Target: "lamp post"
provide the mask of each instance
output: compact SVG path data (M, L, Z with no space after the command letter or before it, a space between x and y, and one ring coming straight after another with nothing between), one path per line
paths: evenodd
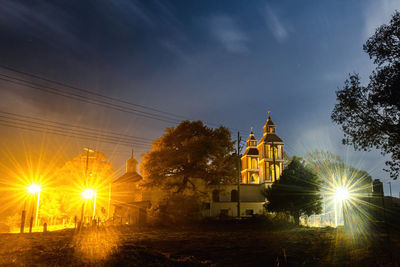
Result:
M344 201L349 198L349 192L347 188L343 187L337 187L335 192L334 199L335 220L335 225L337 228L338 222L338 217L337 206L337 202L340 202L341 205L339 206L343 208L343 201Z
M84 200L83 204L82 202L81 219L81 224L83 224L84 216L84 208L87 201L93 199L94 197L94 203L93 214L92 218L94 218L95 212L96 200L97 196L96 192L92 189L90 188L88 188L83 191L82 192L82 196Z
M21 217L20 232L21 233L25 232L24 231L25 226L26 210L26 200L25 198L24 207L22 211Z
M35 195L37 194L36 214L35 215L35 226L38 226L38 218L39 210L40 198L41 186L37 184L31 184L27 189L30 194ZM33 217L33 214L32 215Z

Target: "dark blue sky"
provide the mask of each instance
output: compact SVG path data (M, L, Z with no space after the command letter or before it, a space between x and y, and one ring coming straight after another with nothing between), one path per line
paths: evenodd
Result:
M103 0L83 1L12 1L0 0L0 56L1 64L73 85L188 117L246 130L254 125L256 137L260 138L269 108L279 134L286 143L286 151L292 155L300 155L316 149L332 151L355 166L371 173L374 177L389 182L388 174L382 171L385 159L377 152L354 152L351 147L341 146L341 130L330 121L330 114L335 103L335 90L342 85L348 72L359 72L365 82L373 66L368 57L362 50L362 45L378 25L388 22L395 9L400 9L400 0L278 1L204 1L154 1ZM0 109L17 113L27 113L49 119L153 138L158 138L169 124L73 101L5 83L0 83ZM129 154L127 147L116 148L97 144L89 144L105 151L111 150L114 165L119 169ZM76 139L65 157L75 155L84 144ZM6 137L13 136L15 130L2 128ZM393 182L395 195L400 189L398 182ZM138 159L143 150L137 149L135 154Z

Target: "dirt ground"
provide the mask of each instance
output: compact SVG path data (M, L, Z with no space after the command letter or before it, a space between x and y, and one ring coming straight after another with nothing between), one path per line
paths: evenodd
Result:
M178 229L159 229L128 227L112 227L95 230L85 230L79 233L69 230L63 230L54 232L25 234L0 234L0 266L7 266L364 266L399 266L400 246L400 239L398 234L392 234L389 239L384 235L374 235L373 238L359 237L355 238L344 233L343 229L323 228L296 228L272 231L249 227L234 228L230 226L223 229L204 229L197 227Z

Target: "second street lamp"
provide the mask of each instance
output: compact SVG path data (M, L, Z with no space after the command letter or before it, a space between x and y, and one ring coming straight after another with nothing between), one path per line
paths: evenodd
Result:
M83 191L82 192L82 196L84 200L83 204L82 202L81 220L81 224L83 223L84 217L84 210L86 202L92 199L94 199L93 213L92 220L94 217L96 204L96 200L97 194L94 189L88 188Z
M334 196L334 201L335 219L335 225L337 228L338 224L338 217L337 206L337 202L340 202L340 206L342 209L343 211L343 201L347 200L349 197L349 192L347 188L345 187L339 186L338 188L337 186Z
M37 194L36 214L35 217L35 225L37 228L38 224L38 220L39 208L40 198L41 186L33 183L28 188L27 186L28 193L32 194L33 195Z

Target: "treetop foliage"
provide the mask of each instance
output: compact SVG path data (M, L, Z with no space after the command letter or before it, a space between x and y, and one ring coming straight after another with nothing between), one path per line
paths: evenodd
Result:
M280 178L273 183L272 186L266 189L265 194L268 200L266 207L267 210L273 212L287 212L293 216L297 224L299 223L299 215L310 215L321 212L321 197L319 193L320 187L320 182L317 176L309 169L305 167L298 157L294 157L288 166L283 172Z
M335 106L331 116L332 120L341 126L344 133L343 144L352 145L355 149L369 151L373 148L379 149L383 155L389 154L392 158L386 162L391 177L396 180L400 173L400 12L396 11L388 25L383 25L377 29L374 35L370 37L363 47L364 51L367 53L377 66L370 76L368 85L365 86L361 85L359 74L350 74L348 79L344 82L344 87L336 92L338 102Z
M213 129L206 126L200 121L183 121L176 127L167 128L162 137L155 141L152 145L152 151L148 152L143 156L140 167L141 172L144 181L144 185L151 186L159 186L179 192L181 192L188 188L196 190L196 185L193 181L193 178L198 178L204 181L206 185L211 184L228 183L234 179L237 170L236 161L237 157L234 151L234 143L231 139L229 130L223 126Z

